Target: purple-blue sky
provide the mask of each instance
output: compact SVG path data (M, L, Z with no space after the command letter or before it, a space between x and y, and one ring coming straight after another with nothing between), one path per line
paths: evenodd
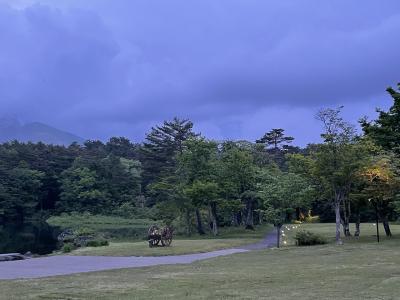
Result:
M296 0L46 0L0 0L0 114L16 115L24 121L40 121L87 138L106 139L111 136L126 136L140 142L152 125L175 116L193 119L197 129L208 137L218 139L234 138L254 140L272 128L285 128L287 133L295 137L298 145L318 141L321 127L314 117L319 108L344 105L344 116L354 124L363 115L374 117L376 107L387 108L391 101L384 89L400 81L400 1Z

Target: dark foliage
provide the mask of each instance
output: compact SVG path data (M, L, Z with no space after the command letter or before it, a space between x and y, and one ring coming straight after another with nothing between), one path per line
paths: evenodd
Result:
M327 242L323 236L307 231L303 231L305 230L297 232L294 238L296 242L296 245L301 246L307 246L323 244L327 243Z

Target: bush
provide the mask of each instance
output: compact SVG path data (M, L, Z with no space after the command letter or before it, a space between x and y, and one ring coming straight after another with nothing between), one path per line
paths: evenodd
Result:
M303 231L305 230L297 232L294 238L296 241L296 245L301 246L308 246L313 245L326 244L326 239L322 236L318 234L313 233L308 231Z
M111 211L112 215L128 219L155 219L156 217L157 209L153 207L154 208L142 207L138 207L131 203L123 203L121 206L116 208Z
M108 246L109 244L110 243L106 240L91 240L87 242L86 246L89 247L95 247Z
M64 253L68 253L72 251L74 248L72 244L64 244L62 248L62 252Z
M306 217L305 220L306 223L319 223L320 221L320 217L318 216L312 216L310 215Z
M79 237L80 236L90 236L94 235L94 231L86 227L81 227L83 228L78 228L78 229L74 231L74 234Z
M171 225L174 229L174 234L179 235L186 235L187 233L187 224L185 218L181 217L183 216L179 216L173 220L171 224ZM190 225L192 230L195 228L194 219L192 219ZM205 225L208 223L204 223L204 230L207 230L207 226Z

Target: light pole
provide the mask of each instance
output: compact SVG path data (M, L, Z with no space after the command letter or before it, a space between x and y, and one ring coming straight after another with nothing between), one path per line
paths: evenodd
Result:
M376 226L376 234L378 244L380 242L379 229L379 219L378 212L377 201L373 201L372 199L367 199L370 203L371 201L372 200L372 203L375 209Z

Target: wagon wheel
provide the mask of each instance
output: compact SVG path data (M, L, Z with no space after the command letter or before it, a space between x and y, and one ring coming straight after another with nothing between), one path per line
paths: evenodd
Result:
M172 241L172 229L170 227L166 227L163 229L161 241L162 245L167 247L171 245Z
M161 241L162 245L167 247L171 245L172 241L172 238L163 238Z
M153 247L157 246L160 242L160 235L159 231L160 231L158 226L157 225L153 225L149 228L148 233L148 237L149 247Z
M152 225L149 229L148 231L148 235L149 239L155 234L158 233L159 229L160 228L156 225Z
M160 239L154 238L153 239L149 239L149 246L150 248L153 247L157 246L160 242Z

